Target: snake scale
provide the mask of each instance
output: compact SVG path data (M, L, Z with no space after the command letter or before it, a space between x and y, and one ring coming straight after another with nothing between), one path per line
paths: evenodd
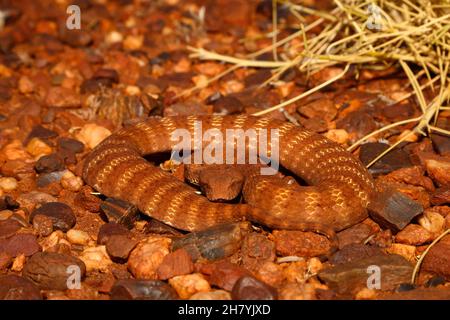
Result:
M193 116L151 117L146 120L121 129L107 138L90 152L86 158L83 169L83 179L91 186L104 195L121 199L136 205L142 212L154 218L179 229L190 231L196 231L220 224L247 219L272 228L314 231L327 235L345 229L367 218L367 207L375 188L372 177L359 160L341 146L319 134L301 128L287 121L243 115L223 116L212 116ZM280 165L309 185L303 186L289 179L272 176L258 176L246 182L243 188L245 203L235 204L209 201L192 187L160 168L148 162L143 156L158 153L171 151L175 144L172 134L175 129L183 128L191 132L193 138L194 124L200 121L204 130L214 128L224 133L228 129L244 129L253 128L259 133L261 129L278 129L279 137L279 161Z

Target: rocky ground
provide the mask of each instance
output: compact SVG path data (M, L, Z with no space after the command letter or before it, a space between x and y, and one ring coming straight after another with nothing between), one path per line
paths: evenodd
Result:
M141 214L132 205L97 194L79 177L82 161L92 148L119 127L150 115L232 114L257 112L293 97L341 72L339 68L329 68L311 76L288 69L274 85L259 87L271 75L268 69L240 68L202 89L185 94L185 90L202 85L228 67L223 63L190 59L187 46L199 47L233 56L251 53L270 45L272 40L261 35L271 31L271 1L205 0L118 0L110 1L80 0L82 28L73 32L65 28L67 1L0 0L3 28L0 32L0 299L371 299L450 299L450 235L444 236L426 255L415 283L410 282L416 261L433 240L450 227L450 138L444 135L414 136L369 169L381 184L394 187L422 205L423 213L401 207L398 217L376 216L339 233L339 249L327 262L317 258L328 251L330 243L324 236L308 232L272 230L242 222L187 235ZM347 146L381 126L420 115L417 99L411 97L391 106L392 101L410 92L407 79L394 69L381 72L354 71L328 88L286 107L283 112L275 111L270 116L294 122ZM413 128L406 125L389 131L380 139L373 139L355 152L365 164ZM379 266L382 287L368 288L368 266ZM437 123L440 127L450 129L449 111L440 113ZM272 54L262 54L260 60L271 60ZM280 17L291 18L284 12L279 12Z

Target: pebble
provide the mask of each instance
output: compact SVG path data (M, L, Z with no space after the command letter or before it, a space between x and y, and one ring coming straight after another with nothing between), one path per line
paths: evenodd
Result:
M408 153L402 149L396 148L380 159L369 168L369 172L376 176L389 173L398 169L412 166L412 164ZM374 143L370 142L362 145L360 150L359 157L365 166L378 156L382 152L389 148L389 145L384 143Z
M330 258L330 262L335 265L339 264L343 264L355 261L360 259L367 258L373 256L379 255L383 255L385 253L381 249L375 246L371 246L357 243L352 243L354 244L349 244L345 246L338 251Z
M353 244L358 244L362 243L372 235L374 231L370 226L364 223L360 223L353 226L342 231L337 233L339 244L339 248L341 249L348 245Z
M51 218L53 222L53 228L61 230L64 232L66 232L74 226L76 222L76 218L74 214L72 209L67 205L63 203L59 202L49 202L44 204L31 212L30 219L33 222L34 217L38 215L43 215L47 216Z
M232 299L241 300L275 300L279 297L276 289L260 281L253 277L249 276L244 276L239 279L235 284L231 292Z
M48 155L52 153L52 148L39 138L32 138L28 144L26 146L26 151L32 155L37 158L40 158L41 156Z
M72 153L79 153L83 152L84 148L84 144L81 142L75 139L63 137L62 137L57 140L57 146L58 150L63 150L68 151Z
M437 235L438 235L444 231L445 223L445 219L443 216L436 212L431 210L432 209L427 209L422 216L421 215L418 219L419 224L425 229L432 234L434 239Z
M242 240L245 235L249 231L250 225L247 221L242 223L235 223L219 225L199 232L193 232L183 237L174 238L172 246L172 250L183 248L190 254L194 262L201 257L211 261L222 259L231 255L236 252L240 248Z
M53 231L53 221L50 217L43 215L37 215L33 220L33 226L35 230L39 233L39 235L46 237L50 235Z
M386 249L386 252L391 254L395 254L399 255L403 257L407 260L413 263L416 261L416 247L411 245L404 244L398 243L393 243L391 246Z
M413 290L394 293L380 296L379 299L386 300L445 300L450 300L450 290L447 288L428 288L424 289L421 288Z
M108 255L106 251L106 246L96 246L98 247L93 247L85 249L80 255L80 259L85 263L87 272L98 271L103 272L107 272L112 262Z
M43 300L39 289L34 283L27 279L23 277L11 274L9 275L0 276L0 300Z
M97 237L97 243L101 245L106 245L106 244L111 236L118 235L127 235L130 233L128 229L121 225L114 222L110 222L110 223L103 224L100 228Z
M86 146L91 149L95 148L96 146L110 135L111 135L111 131L104 127L100 126L96 124L91 123L83 126L80 131L76 135L76 139L82 142Z
M247 235L244 239L241 249L242 263L245 268L249 270L254 272L258 270L264 262L272 262L276 259L275 247L275 243L267 238L265 235L253 232Z
M40 125L38 125L33 127L31 131L27 137L24 142L25 146L31 139L36 138L45 139L49 139L57 137L59 135L54 131L50 130Z
M403 230L396 234L395 238L396 242L409 245L421 245L425 243L429 242L433 239L431 233L426 229L419 225L415 224L410 224L403 229Z
M286 278L281 265L273 262L264 262L255 273L255 277L261 281L270 285L274 287L279 287L282 285Z
M0 273L4 273L5 272L7 268L9 268L12 263L13 259L8 253L4 252L0 252Z
M324 236L310 232L304 232L293 230L274 230L272 233L277 253L282 256L291 256L312 257L327 254L330 249L330 241Z
M0 189L1 189L6 192L9 192L14 190L17 188L18 184L16 179L12 177L0 177Z
M63 161L64 160L55 153L51 153L53 154L46 155L39 158L35 165L35 168L38 173L47 173L64 170L65 166Z
M85 246L89 245L92 241L92 239L87 232L81 230L71 229L67 231L66 236L68 241L73 244Z
M56 171L58 172L44 173L39 175L36 181L36 184L38 188L44 188L49 187L52 185L57 185L59 186L60 181L64 173L64 171Z
M101 199L90 193L94 190L90 187L86 185L82 186L80 190L75 197L74 202L76 205L88 211L96 213L100 211L100 205L102 201Z
M292 283L287 283L279 289L279 300L316 300L316 290L314 286L307 283L302 284Z
M165 256L162 262L159 266L157 270L158 279L162 280L166 280L171 278L175 276L183 275L192 273L194 270L194 265L191 257L185 249L179 249L172 252Z
M57 201L58 200L54 197L46 193L37 191L30 191L32 192L20 194L17 198L16 200L20 205L20 207L24 208L31 212L38 205L46 203L53 202Z
M9 177L14 177L20 179L21 179L21 176L34 173L34 167L33 163L27 161L21 160L7 160L1 167L0 171L2 175ZM1 188L0 190L3 191Z
M318 277L328 285L330 289L334 290L339 294L347 296L352 296L362 289L367 287L368 273L368 268L374 265L380 268L380 278L381 290L393 290L400 284L410 281L413 268L412 264L402 257L398 255L376 255L354 261L348 263L344 263L334 266L319 273Z
M35 253L27 262L23 270L23 276L31 280L42 289L53 290L67 290L70 283L70 276L73 274L79 275L81 280L83 279L86 273L86 267L82 260L70 255L50 252Z
M142 241L134 248L129 257L128 262L128 270L137 278L155 280L157 279L157 270L164 258L170 251L171 239L157 236L151 236Z
M220 96L218 99L213 102L213 109L215 113L223 114L227 115L228 114L234 114L242 112L244 110L244 106L240 100L235 97L231 96L223 96L225 97Z
M450 186L446 186L448 187L443 187L436 189L436 190L433 194L431 200L432 205L437 205L437 206L446 204L450 204Z
M449 253L450 251L450 236L447 235L431 248L427 255L425 256L422 267L423 270L429 271L444 277L450 282L450 257Z
M174 300L178 298L178 297L174 289L169 285L163 281L153 280L124 279L123 279L116 281L113 286L111 290L110 295L112 300Z
M37 252L41 249L37 241L36 237L32 234L16 234L8 238L0 240L0 250L5 252L13 257L16 257L23 253L26 256L30 256Z
M66 170L62 176L60 182L62 187L67 190L74 192L76 192L80 191L83 185L83 180L79 177L74 175L71 171L67 170Z
M450 185L450 161L442 157L442 159L429 159L425 160L425 165L428 175L440 186L446 186Z
M192 295L189 299L192 300L231 300L231 294L228 292L224 290L211 290L213 291L205 292L199 292Z
M21 227L21 226L17 221L10 219L5 219L7 220L0 221L0 239L5 239L10 237L14 235Z
M137 245L137 241L129 238L129 236L123 235L113 235L108 238L106 245L106 250L109 255L113 261L122 262L126 262L131 252L135 247Z
M22 272L23 269L27 258L26 257L24 254L19 254L13 261L13 263L11 267L11 271L16 272Z
M193 295L199 292L207 292L211 290L209 283L205 279L202 275L198 273L193 273L195 274L183 275L177 276L169 279L169 284L174 288L178 295L182 299L189 299Z
M208 272L209 274L209 280L210 284L218 287L225 290L230 291L234 288L233 287L238 280L244 276L250 275L250 273L245 269L236 264L225 261L220 261L208 266L212 270Z
M331 140L336 142L340 144L346 144L349 140L349 135L347 131L343 129L330 129L332 130L328 130L324 135L326 137Z

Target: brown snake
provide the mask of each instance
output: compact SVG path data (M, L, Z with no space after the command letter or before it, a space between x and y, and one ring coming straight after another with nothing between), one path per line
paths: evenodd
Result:
M86 158L83 170L83 178L92 187L106 196L118 198L134 204L144 213L167 224L183 230L196 231L220 224L246 219L273 228L315 231L333 237L335 231L339 231L364 220L367 216L367 206L375 189L373 179L361 162L339 145L323 136L298 127L289 122L273 119L241 115L237 116L187 116L151 118L118 131L99 144ZM174 129L185 128L193 135L195 121L201 121L203 130L216 128L225 134L225 129L279 129L279 161L282 166L305 181L310 186L301 186L290 179L281 179L274 176L259 176L246 182L244 189L245 204L233 204L208 201L204 196L197 194L195 189L145 160L144 155L171 151L176 143L171 137Z

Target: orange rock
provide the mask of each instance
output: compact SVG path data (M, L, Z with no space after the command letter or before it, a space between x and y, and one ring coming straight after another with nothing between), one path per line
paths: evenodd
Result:
M419 225L414 224L410 224L397 234L395 238L397 242L404 244L413 245L419 245L423 244L432 240L432 234L426 229Z

